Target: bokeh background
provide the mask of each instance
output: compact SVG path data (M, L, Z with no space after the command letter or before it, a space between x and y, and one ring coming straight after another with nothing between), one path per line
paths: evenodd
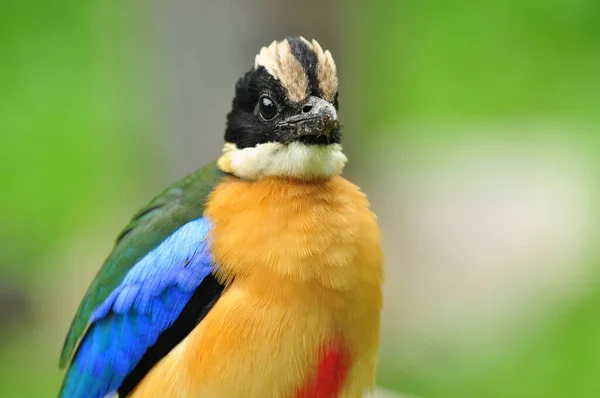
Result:
M151 1L7 0L0 5L0 383L0 397L55 397L63 374L57 368L59 350L77 304L112 245L113 239L132 214L165 186L218 156L235 80L253 65L253 57L263 45L292 34L318 39L337 59L341 82L340 100L346 151L351 160L345 174L368 192L384 232L387 261L386 301L378 384L417 398L533 398L600 397L600 253L598 249L598 194L600 142L600 3L596 0L456 0L301 1Z

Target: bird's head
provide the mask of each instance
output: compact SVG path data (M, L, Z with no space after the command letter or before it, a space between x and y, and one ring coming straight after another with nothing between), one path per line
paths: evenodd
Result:
M326 178L341 172L347 160L340 145L341 137L338 119L338 82L335 63L329 51L324 51L315 40L311 42L301 37L292 37L263 47L255 59L254 67L237 81L231 112L227 115L226 143L218 165L222 170L244 179L255 180L269 176L289 177L307 180Z

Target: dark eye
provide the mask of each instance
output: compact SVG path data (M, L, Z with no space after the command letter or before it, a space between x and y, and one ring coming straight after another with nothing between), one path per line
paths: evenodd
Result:
M278 111L275 102L269 97L263 94L259 100L259 111L263 119L267 120L271 120L276 116Z

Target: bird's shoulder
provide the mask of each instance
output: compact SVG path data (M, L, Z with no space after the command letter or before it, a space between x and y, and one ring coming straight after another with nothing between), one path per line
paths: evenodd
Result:
M202 217L208 196L224 175L214 162L197 170L178 181L163 191L137 212L117 237L113 250L106 259L87 291L73 320L61 353L60 363L61 367L65 366L72 355L78 341L85 331L94 309L105 300L108 296L121 282L130 269L141 259L182 226L191 221Z

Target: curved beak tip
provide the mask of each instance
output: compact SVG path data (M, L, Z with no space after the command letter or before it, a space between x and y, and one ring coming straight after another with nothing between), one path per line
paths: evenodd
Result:
M322 115L323 129L323 134L329 135L330 132L334 129L337 124L337 115L334 108L333 108L333 112L324 112L323 117Z

